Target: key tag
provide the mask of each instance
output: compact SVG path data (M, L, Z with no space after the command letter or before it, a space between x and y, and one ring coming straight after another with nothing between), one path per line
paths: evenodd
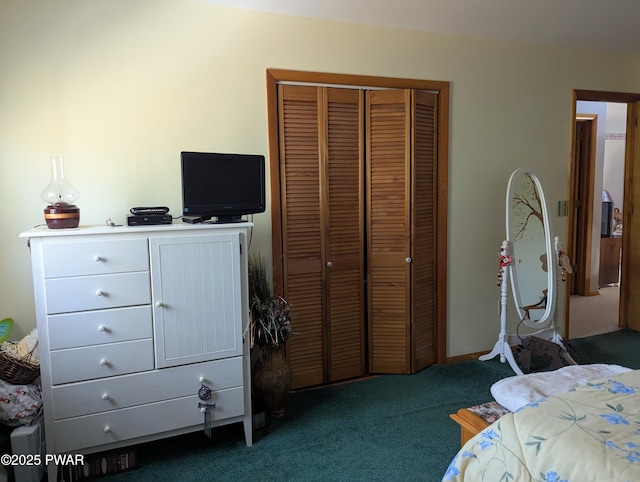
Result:
M211 437L211 417L210 410L215 408L216 403L207 403L211 398L212 394L212 390L208 387L206 385L202 384L197 394L201 402L198 403L198 407L204 415L204 433L209 437Z

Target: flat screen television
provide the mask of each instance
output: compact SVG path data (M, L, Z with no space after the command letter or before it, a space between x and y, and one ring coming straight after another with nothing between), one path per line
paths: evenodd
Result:
M190 152L182 151L181 158L183 221L192 223L203 222L215 217L215 222L221 223L240 222L243 215L265 212L265 157L260 155Z
M603 201L602 204L601 232L601 237L612 237L613 217L613 202L609 202Z

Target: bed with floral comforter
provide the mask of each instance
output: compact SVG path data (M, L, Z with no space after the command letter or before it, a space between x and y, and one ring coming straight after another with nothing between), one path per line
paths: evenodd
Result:
M640 369L619 375L592 381L567 392L560 393L527 405L513 413L509 413L468 441L454 458L443 477L443 481L568 481L640 481Z

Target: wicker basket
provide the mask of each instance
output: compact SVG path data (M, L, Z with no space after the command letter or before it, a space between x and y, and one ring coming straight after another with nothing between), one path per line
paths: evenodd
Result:
M22 357L18 358L13 354L6 350L0 351L0 378L11 384L18 385L23 385L30 384L40 373L40 367L39 362L32 361L32 355L38 344L36 343L29 353Z

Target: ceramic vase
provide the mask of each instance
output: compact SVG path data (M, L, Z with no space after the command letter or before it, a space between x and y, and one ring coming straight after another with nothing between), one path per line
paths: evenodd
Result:
M266 346L261 348L260 356L254 366L253 379L253 388L255 392L263 401L267 411L271 417L278 419L284 418L286 414L285 407L285 403L288 397L291 386L291 370L287 362L285 355L285 346L282 344L276 347L272 347Z

